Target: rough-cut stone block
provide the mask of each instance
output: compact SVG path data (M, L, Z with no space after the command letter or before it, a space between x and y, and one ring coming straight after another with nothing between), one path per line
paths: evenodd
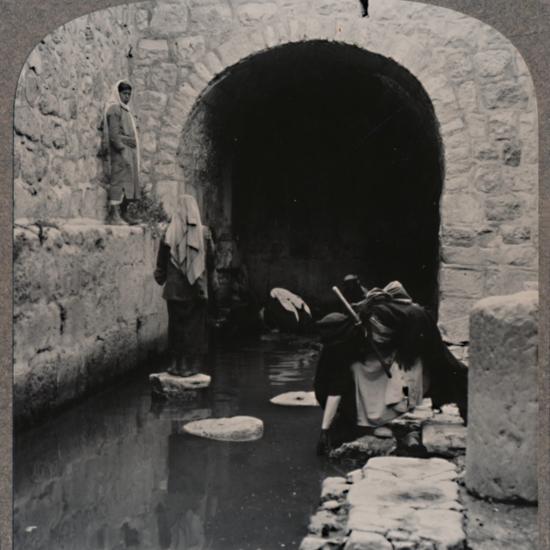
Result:
M29 107L19 107L15 112L14 128L17 133L26 136L33 141L39 141L42 133L41 130L41 125L37 116L36 115L34 110Z
M465 532L463 526L463 517L461 512L453 510L426 509L415 511L415 518L416 534L422 539L433 541L437 549L460 550L466 548Z
M318 511L310 518L310 522L308 528L309 533L316 535L321 535L340 530L341 526L337 516L330 511L322 509Z
M192 7L190 14L191 22L199 30L207 32L218 31L225 29L231 24L233 15L231 9L228 5L220 3L209 5L197 5L196 7Z
M149 379L151 386L152 393L156 397L164 399L176 399L185 400L194 399L198 394L198 390L206 388L210 385L211 377L204 374L198 374L187 377L175 376L168 373L155 373L149 375Z
M322 486L321 501L330 500L336 500L340 499L349 491L350 487L345 478L341 477L329 477L324 479Z
M524 88L515 81L509 81L486 84L481 91L482 102L487 109L514 108L524 109L528 104L529 98Z
M178 182L173 180L168 180L166 181L160 181L157 183L156 190L157 197L158 197L168 215L173 215L174 211L177 206L178 188Z
M270 402L277 405L288 406L319 406L315 396L314 392L295 391L296 392L289 392L281 394L271 399L270 398Z
M483 288L483 272L473 269L464 269L447 267L441 270L441 291L444 296L453 296L474 298L482 296Z
M317 536L308 536L303 539L300 545L299 550L322 550L327 543L327 539Z
M358 531L353 531L350 536L343 550L393 550L394 546L383 536L377 533Z
M467 430L465 426L458 425L457 423L444 423L434 420L423 425L422 432L422 442L428 453L445 457L452 457L465 453Z
M231 441L236 442L253 441L259 439L263 436L263 422L259 419L248 416L235 416L235 417L200 420L188 423L183 428L187 433L201 437L223 441Z
M352 485L347 498L350 507L347 528L353 532L379 533L387 539L392 532L392 547L395 548L395 542L411 542L414 549L421 540L431 543L435 548L456 550L465 548L465 536L457 483L451 480L451 476L456 474L456 466L450 462L442 459L418 459L399 457L372 458L364 468L365 475L364 479Z
M160 2L155 5L149 27L150 33L157 37L166 37L183 33L186 31L188 22L188 11L187 6L183 3L166 3Z
M173 44L173 49L176 59L181 63L190 65L202 57L205 54L206 48L204 36L198 35L196 36L189 36L179 37Z
M278 9L276 4L269 2L265 3L253 2L252 2L239 5L236 10L239 21L244 25L253 25L268 20L276 15Z
M529 226L521 225L506 225L501 227L501 231L503 242L506 244L523 244L531 240L531 229Z
M489 78L502 78L508 76L510 72L513 58L510 52L505 50L501 51L489 50L491 51L483 51L474 55L474 65L477 73L482 79Z
M422 459L418 458L398 457L378 457L370 460L364 469L365 475L371 475L372 472L381 472L389 476L405 480L421 480L437 476L449 472L456 473L456 466L447 460L439 458Z
M478 302L472 310L470 321L469 420L466 459L466 483L469 489L477 493L499 499L521 498L530 501L537 501L537 470L536 463L537 431L537 341L538 293L534 291L524 291L513 295L487 298Z
M429 477L422 480L408 479L387 476L376 479L367 475L364 479L352 485L347 498L352 507L364 507L369 508L379 506L405 505L409 503L414 503L414 509L434 508L445 509L456 509L458 499L458 485L451 481L439 481L434 484Z
M350 442L344 444L330 452L330 458L337 459L347 458L362 459L366 460L372 457L383 456L389 455L396 447L396 441L394 437L384 438L380 438L375 436L367 435Z
M15 372L22 372L31 361L37 378L53 363L59 371L58 390L50 405L33 393L40 390L38 386L28 385L25 403L15 401L15 414L22 419L39 414L43 409L64 404L84 390L91 390L115 376L136 367L139 359L137 351L144 357L150 352L158 351L158 344L164 337L166 326L165 304L151 274L157 244L141 226L107 226L94 221L80 219L79 223L55 224L32 224L20 219L14 235L15 246L14 339ZM46 360L49 352L52 360ZM119 280L118 273L125 275Z
M523 205L521 200L518 198L503 196L505 197L491 197L486 200L486 214L488 221L505 222L518 219L522 214Z
M450 225L461 226L470 225L483 222L484 217L483 206L478 198L472 194L460 193L452 193L444 194L442 198L442 219L444 224ZM471 155L468 151L467 156Z
M168 41L161 39L156 40L150 39L143 39L139 41L137 49L138 59L141 61L146 61L151 63L168 61L169 57L169 52Z

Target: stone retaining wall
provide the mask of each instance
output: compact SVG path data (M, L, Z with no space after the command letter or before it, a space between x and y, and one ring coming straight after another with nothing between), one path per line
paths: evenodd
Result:
M14 245L15 254L14 275L14 408L19 421L32 419L69 401L142 363L162 348L166 326L165 308L160 289L152 278L157 243L142 227L107 226L90 220L85 224L78 221L57 226L46 226L29 223L16 225Z

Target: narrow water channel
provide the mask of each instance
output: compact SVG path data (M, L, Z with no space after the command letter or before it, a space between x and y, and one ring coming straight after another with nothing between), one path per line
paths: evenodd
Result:
M151 401L146 373L89 399L45 423L16 437L15 445L14 516L15 549L20 550L101 550L142 549L213 550L297 548L306 531L309 517L317 507L323 477L342 474L337 467L314 455L321 417L320 408L273 406L268 399L286 391L311 389L316 353L309 340L276 338L233 351L214 351L208 361L213 384L198 403L162 406ZM193 418L250 415L264 420L264 437L257 442L233 443L208 440L181 433L181 424ZM162 370L152 364L151 371Z

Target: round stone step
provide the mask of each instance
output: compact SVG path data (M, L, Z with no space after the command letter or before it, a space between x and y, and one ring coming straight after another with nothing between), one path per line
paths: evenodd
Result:
M284 406L305 406L314 407L319 406L314 393L315 392L295 391L280 394L269 400L272 404Z
M166 372L154 373L149 375L149 380L151 385L151 389L154 396L161 399L177 399L184 400L191 399L197 396L197 391L208 387L211 381L211 377L205 374L200 373L188 377L184 377L172 375Z
M223 441L241 442L259 440L263 434L263 422L258 418L247 416L234 416L236 417L218 418L213 418L195 421L188 423L183 426L183 430L187 433L201 437Z

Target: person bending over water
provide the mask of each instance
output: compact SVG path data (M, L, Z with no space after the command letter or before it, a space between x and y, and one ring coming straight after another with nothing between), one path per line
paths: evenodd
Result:
M394 281L383 289L375 288L368 292L367 298L355 305L359 323L340 313L331 313L318 322L323 347L317 367L314 384L315 394L324 411L318 448L318 454L327 454L332 439L347 440L365 433L378 433L380 428L421 403L423 397L431 397L434 408L439 408L446 403L457 403L462 418L466 421L467 407L467 369L450 352L442 340L435 321L425 309L414 302L399 282Z

